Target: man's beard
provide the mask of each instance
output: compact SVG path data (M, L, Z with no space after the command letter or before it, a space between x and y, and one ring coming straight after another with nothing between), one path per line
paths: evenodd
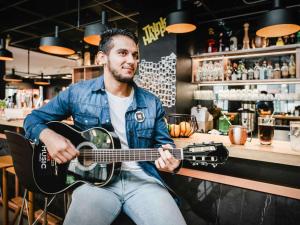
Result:
M111 66L110 60L108 60L107 65L108 69L111 73L114 78L118 81L124 83L132 83L133 79L134 76L130 77L125 77L123 76L114 69Z

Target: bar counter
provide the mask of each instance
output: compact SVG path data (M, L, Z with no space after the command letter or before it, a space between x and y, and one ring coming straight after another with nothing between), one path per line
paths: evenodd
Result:
M258 161L267 162L300 167L300 152L295 151L291 149L289 142L285 141L273 140L271 145L260 145L258 138L252 138L251 142L247 141L244 145L233 145L231 144L228 136L220 135L213 135L209 134L195 133L191 137L187 138L174 138L175 143L177 147L182 148L190 144L197 143L214 141L212 142L221 142L226 146L229 151L229 156L235 158L239 158Z
M178 174L181 175L209 181L252 190L296 199L300 200L300 184L298 181L300 177L300 152L294 151L291 148L289 142L283 141L273 140L272 145L260 145L258 138L253 138L251 142L246 141L245 145L233 145L231 144L228 136L196 133L188 138L173 138L177 147L182 148L190 144L213 141L223 143L229 151L229 158L225 164L214 168L210 166L199 166L195 168L185 166L180 170Z

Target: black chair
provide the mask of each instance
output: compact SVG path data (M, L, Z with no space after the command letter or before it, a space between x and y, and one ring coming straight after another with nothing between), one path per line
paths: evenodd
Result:
M32 161L33 147L29 141L22 135L18 133L6 130L5 129L5 134L7 138L8 144L11 154L13 161L14 168L21 185L25 188L22 204L19 217L18 224L20 224L22 220L22 216L28 190L29 191L35 193L41 193L35 183L34 178L32 172ZM43 220L43 224L47 224L47 216L48 196L44 195L45 202L43 214L44 214ZM36 220L35 222L32 224L35 224Z

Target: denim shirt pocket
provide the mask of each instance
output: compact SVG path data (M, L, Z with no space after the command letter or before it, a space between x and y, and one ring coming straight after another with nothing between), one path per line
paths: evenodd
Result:
M153 141L154 129L152 128L139 128L141 129L137 129L137 135L139 143L139 147L144 148L148 148L153 147Z
M99 121L98 117L87 115L75 114L74 118L75 124L75 125L83 130L84 130L95 127L99 126Z

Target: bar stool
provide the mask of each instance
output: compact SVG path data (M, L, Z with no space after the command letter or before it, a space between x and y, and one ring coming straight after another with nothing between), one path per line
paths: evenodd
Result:
M33 204L33 197L33 193L38 193L43 194L45 200L44 209L41 213L45 216L39 221L43 221L43 224L47 224L48 218L47 220L48 212L47 214L48 200L49 196L44 194L40 192L36 184L35 183L34 178L32 172L32 160L33 148L30 142L22 135L18 133L6 130L4 131L8 141L8 145L11 151L14 169L17 176L21 184L25 189L22 205L19 218L18 223L20 223L23 212L23 210L26 199L27 191L32 193L29 197L30 204ZM29 217L30 225L33 220L33 205L31 205L31 211Z
M3 217L4 225L8 225L9 220L8 219L8 198L7 181L7 177L6 168L14 166L13 165L13 164L11 156L0 156L0 168L2 171L2 195L3 213Z

